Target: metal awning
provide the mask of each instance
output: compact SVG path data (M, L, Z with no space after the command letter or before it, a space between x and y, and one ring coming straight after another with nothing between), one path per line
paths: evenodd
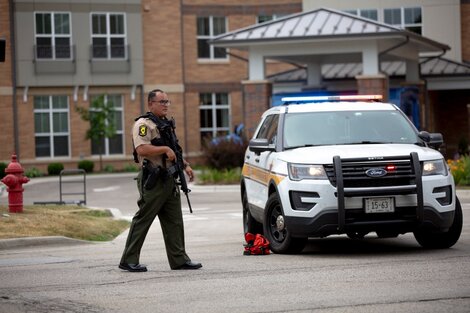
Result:
M470 65L464 64L440 57L434 58L420 58L420 67L421 75L426 78L435 77L461 77L470 76ZM362 63L336 63L334 64L323 64L321 68L322 78L328 80L354 79L358 75L362 75ZM291 70L266 77L271 81L275 83L298 82L307 80L307 71L303 66L302 68ZM406 76L406 62L402 61L383 61L381 64L381 71L389 77Z
M315 10L290 15L276 20L254 25L223 34L210 41L212 45L221 47L241 49L249 51L249 80L260 80L265 79L265 60L269 59L298 64L307 65L313 75L309 76L309 81L314 83L318 80L320 73L314 73L319 66L323 68L333 67L340 70L339 77L354 72L362 72L363 76L377 75L381 70L379 64L384 61L395 62L407 62L408 67L406 80L413 81L418 77L418 60L420 55L431 57L442 56L450 47L446 45L412 32L386 24L347 13L327 8L320 8ZM362 69L358 67L357 63L361 63Z
M420 52L441 52L451 49L446 45L412 32L389 25L344 12L326 8L320 8L315 10L307 12L303 12L291 15L275 20L239 29L226 33L214 38L210 43L216 46L231 47L239 49L247 49L251 46L276 42L277 43L295 42L302 41L303 43L311 41L326 41L339 40L348 38L353 39L361 39L374 38L378 40L397 38L406 38ZM387 50L387 44L382 47L383 52ZM291 47L295 50L295 45Z

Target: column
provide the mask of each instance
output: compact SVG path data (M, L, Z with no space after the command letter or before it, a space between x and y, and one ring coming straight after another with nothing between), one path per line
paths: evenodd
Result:
M242 81L243 97L243 118L247 137L250 138L252 137L260 120L262 114L271 106L272 88L272 83L266 80L250 80L248 81Z
M378 74L374 75L359 75L354 78L356 78L358 94L361 95L382 95L384 102L388 101L389 86L388 77L382 74Z

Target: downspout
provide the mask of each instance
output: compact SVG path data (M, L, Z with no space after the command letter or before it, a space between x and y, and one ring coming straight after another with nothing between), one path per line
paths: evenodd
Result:
M142 115L146 113L145 105L145 101L144 96L145 98L144 90L144 86L142 83L140 86L140 95L141 93L140 100L140 111Z
M184 130L184 151L186 151L186 157L188 154L188 133L187 112L187 107L185 91L186 89L185 75L184 46L184 29L183 24L184 20L183 15L183 7L184 5L183 0L180 0L180 26L181 56L182 75L183 93L183 108Z
M18 125L17 96L16 58L16 44L15 37L14 8L14 4L13 0L9 0L10 29L11 62L11 66L12 92L13 120L14 146L15 150L14 152L17 156L18 161L20 161L20 151Z

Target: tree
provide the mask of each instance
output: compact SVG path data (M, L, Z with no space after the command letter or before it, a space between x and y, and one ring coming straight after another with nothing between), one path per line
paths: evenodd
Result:
M100 96L94 99L91 104L89 109L82 107L77 107L76 110L84 121L89 121L91 127L87 130L85 138L98 142L99 155L100 161L100 171L104 170L103 169L102 159L104 138L112 138L116 134L116 130L114 118L114 105L112 101L106 101L104 94Z

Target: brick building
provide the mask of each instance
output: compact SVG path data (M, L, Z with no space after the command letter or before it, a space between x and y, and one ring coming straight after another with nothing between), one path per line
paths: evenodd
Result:
M187 157L195 162L203 160L202 150L203 139L230 133L236 124L255 124L261 111L249 104L270 97L275 93L283 91L286 81L277 81L274 74L287 73L302 67L299 63L288 63L274 58L265 61L265 77L272 77L271 84L249 80L249 55L246 51L213 46L208 42L218 35L262 22L322 6L331 6L330 1L266 0L251 1L243 0L123 0L119 1L99 0L90 1L76 0L49 1L33 0L0 0L0 38L6 38L6 61L0 64L0 121L3 133L0 137L0 161L8 162L12 153L17 152L24 168L35 167L44 171L48 163L61 162L68 168L75 168L78 161L84 159L98 160L99 146L104 147L104 162L118 168L132 163L132 148L130 133L134 118L146 110L146 93L155 87L167 91L172 102L171 113L177 121L177 132ZM461 136L469 137L469 91L462 79L470 80L465 72L463 76L453 75L447 85L429 91L427 104L435 114L431 130L443 132L450 152L456 149ZM456 62L470 62L470 2L465 0L433 0L433 4L451 4L449 19L436 28L453 27L450 32L462 34L449 42L428 32L426 1L394 1L404 15L407 7L422 8L423 22L419 25L398 25L402 27L422 27L423 35L447 45L452 48L446 57ZM84 139L88 124L81 120L75 108L79 106L87 107L100 94L115 105L116 112L117 136L102 142L92 142ZM348 1L348 7L335 7L339 10L357 10L356 14L372 18L374 14L362 8L375 8L382 19L387 1L380 1L382 7L374 6L377 1L358 1ZM347 76L342 82L324 79L324 83L340 86L355 80ZM455 105L448 105L449 96L458 98ZM463 87L451 90L452 80Z
M246 54L229 54L223 49L212 49L206 41L217 34L256 23L257 19L264 20L301 11L301 1L271 0L253 1L143 0L108 1L104 0L87 1L77 0L50 1L26 0L0 0L0 37L7 38L7 61L0 64L0 120L4 133L0 138L0 161L8 162L12 153L17 153L24 168L35 167L44 171L49 162L61 162L68 168L74 168L80 159L98 160L99 145L103 146L105 164L112 164L116 169L132 162L132 147L130 133L134 118L146 110L146 93L154 87L167 91L172 101L171 113L177 121L177 133L189 159L200 160L203 138L230 133L234 125L242 122L242 82L246 77L247 69ZM103 94L114 103L116 111L117 136L104 142L91 142L83 138L88 127L75 110L76 106L88 107L95 97ZM290 66L272 62L272 71L290 69Z

